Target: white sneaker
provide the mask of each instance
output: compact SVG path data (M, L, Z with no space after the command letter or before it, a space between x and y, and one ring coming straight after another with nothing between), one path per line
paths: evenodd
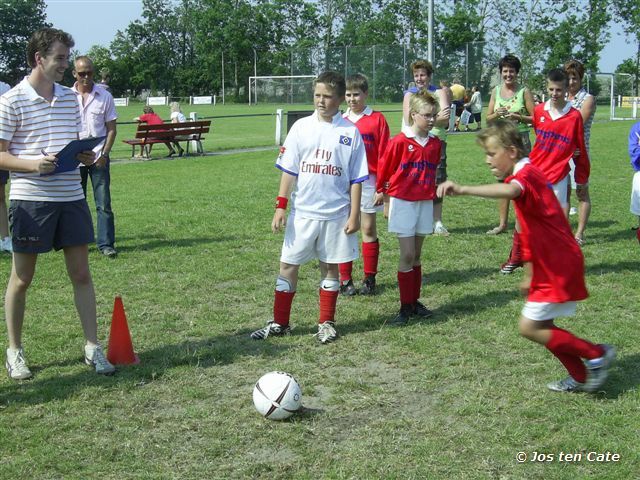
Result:
M97 374L110 375L114 373L116 369L106 358L100 345L92 345L86 344L84 348L85 356L85 363L90 366L94 366Z
M608 371L616 356L616 351L614 347L606 344L602 344L605 353L602 357L591 360L588 360L584 362L587 369L587 379L584 390L588 392L594 392L599 390L604 384L608 376Z
M326 321L318 325L318 331L315 335L320 343L326 344L336 340L338 335L335 329L335 323L330 321Z
M436 221L434 227L434 232L432 232L436 235L448 236L449 234L448 230L446 228L441 221Z
M12 242L11 237L5 237L0 240L0 251L5 251L11 253L13 252L12 246Z
M31 378L32 374L26 364L24 356L23 349L15 350L7 348L6 353L6 361L5 366L11 379L20 380Z
M569 215L573 216L577 214L578 212L577 208L575 207L571 207L569 213Z

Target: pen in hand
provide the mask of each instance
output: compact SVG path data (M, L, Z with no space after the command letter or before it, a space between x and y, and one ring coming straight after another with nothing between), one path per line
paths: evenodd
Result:
M47 157L51 156L43 149L41 149L41 154L46 157ZM57 162L55 161L51 162L56 166L57 166Z

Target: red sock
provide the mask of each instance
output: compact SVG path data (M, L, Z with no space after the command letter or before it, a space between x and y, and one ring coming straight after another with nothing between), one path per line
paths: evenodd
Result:
M376 275L378 266L379 252L379 241L377 240L373 242L362 242L362 251L364 271L365 276L371 276Z
M422 272L421 265L413 266L414 282L414 291L413 296L414 298L412 303L417 302L420 297L421 292L422 280Z
M636 229L636 235L639 242L640 242L640 227L637 231Z
M602 347L580 338L567 331L554 326L551 329L551 338L545 347L554 352L566 353L578 357L588 359L595 359L603 356L605 352Z
M323 323L329 321L333 322L335 318L336 305L339 291L331 291L320 289L319 292L319 296L320 304L319 323Z
M339 268L340 280L341 284L345 284L350 280L352 279L352 274L353 262L344 262L346 263L341 263L339 264Z
M275 292L273 312L274 312L274 321L280 325L285 326L289 324L291 307L295 292L274 291Z
M572 355L555 351L550 350L553 355L561 362L571 376L577 381L581 383L585 383L587 375L586 368L584 364L580 358Z
M413 270L406 272L400 272L399 270L397 274L400 294L400 301L402 305L406 304L410 305L414 303L415 284L414 279L414 271Z
M514 229L513 238L512 249L509 258L509 262L514 263L522 263L521 241L520 234Z

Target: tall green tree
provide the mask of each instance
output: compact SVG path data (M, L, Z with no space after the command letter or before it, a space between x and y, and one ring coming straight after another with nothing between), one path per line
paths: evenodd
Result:
M38 29L51 26L46 20L46 3L42 0L1 0L0 5L0 78L14 86L29 70L26 58L26 46L31 35Z

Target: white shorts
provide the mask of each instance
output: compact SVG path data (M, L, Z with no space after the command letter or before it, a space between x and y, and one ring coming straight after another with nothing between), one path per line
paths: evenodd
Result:
M635 215L640 216L640 172L635 172L632 183L631 200L630 209L631 213Z
M388 231L395 234L399 237L425 236L433 233L433 200L413 201L407 201L393 197L391 197L389 207Z
M376 175L372 175L370 174L368 179L363 182L362 183L361 209L361 213L374 214L383 210L383 205L375 206L374 203L376 192Z
M571 316L575 314L577 303L576 301L570 301L562 303L536 302L527 301L524 306L521 313L526 318L537 321L551 320L558 317L562 317Z
M577 185L575 181L575 164L573 159L572 158L569 162L570 170L569 174L571 185L572 190L576 190Z
M348 215L338 219L330 220L315 220L303 218L298 218L292 213L288 218L280 261L293 265L301 265L315 259L332 264L342 263L357 260L359 248L357 234L348 235L343 231L348 219Z
M558 199L563 209L568 206L567 191L568 187L569 175L567 175L556 183L552 185L553 190L555 195Z

